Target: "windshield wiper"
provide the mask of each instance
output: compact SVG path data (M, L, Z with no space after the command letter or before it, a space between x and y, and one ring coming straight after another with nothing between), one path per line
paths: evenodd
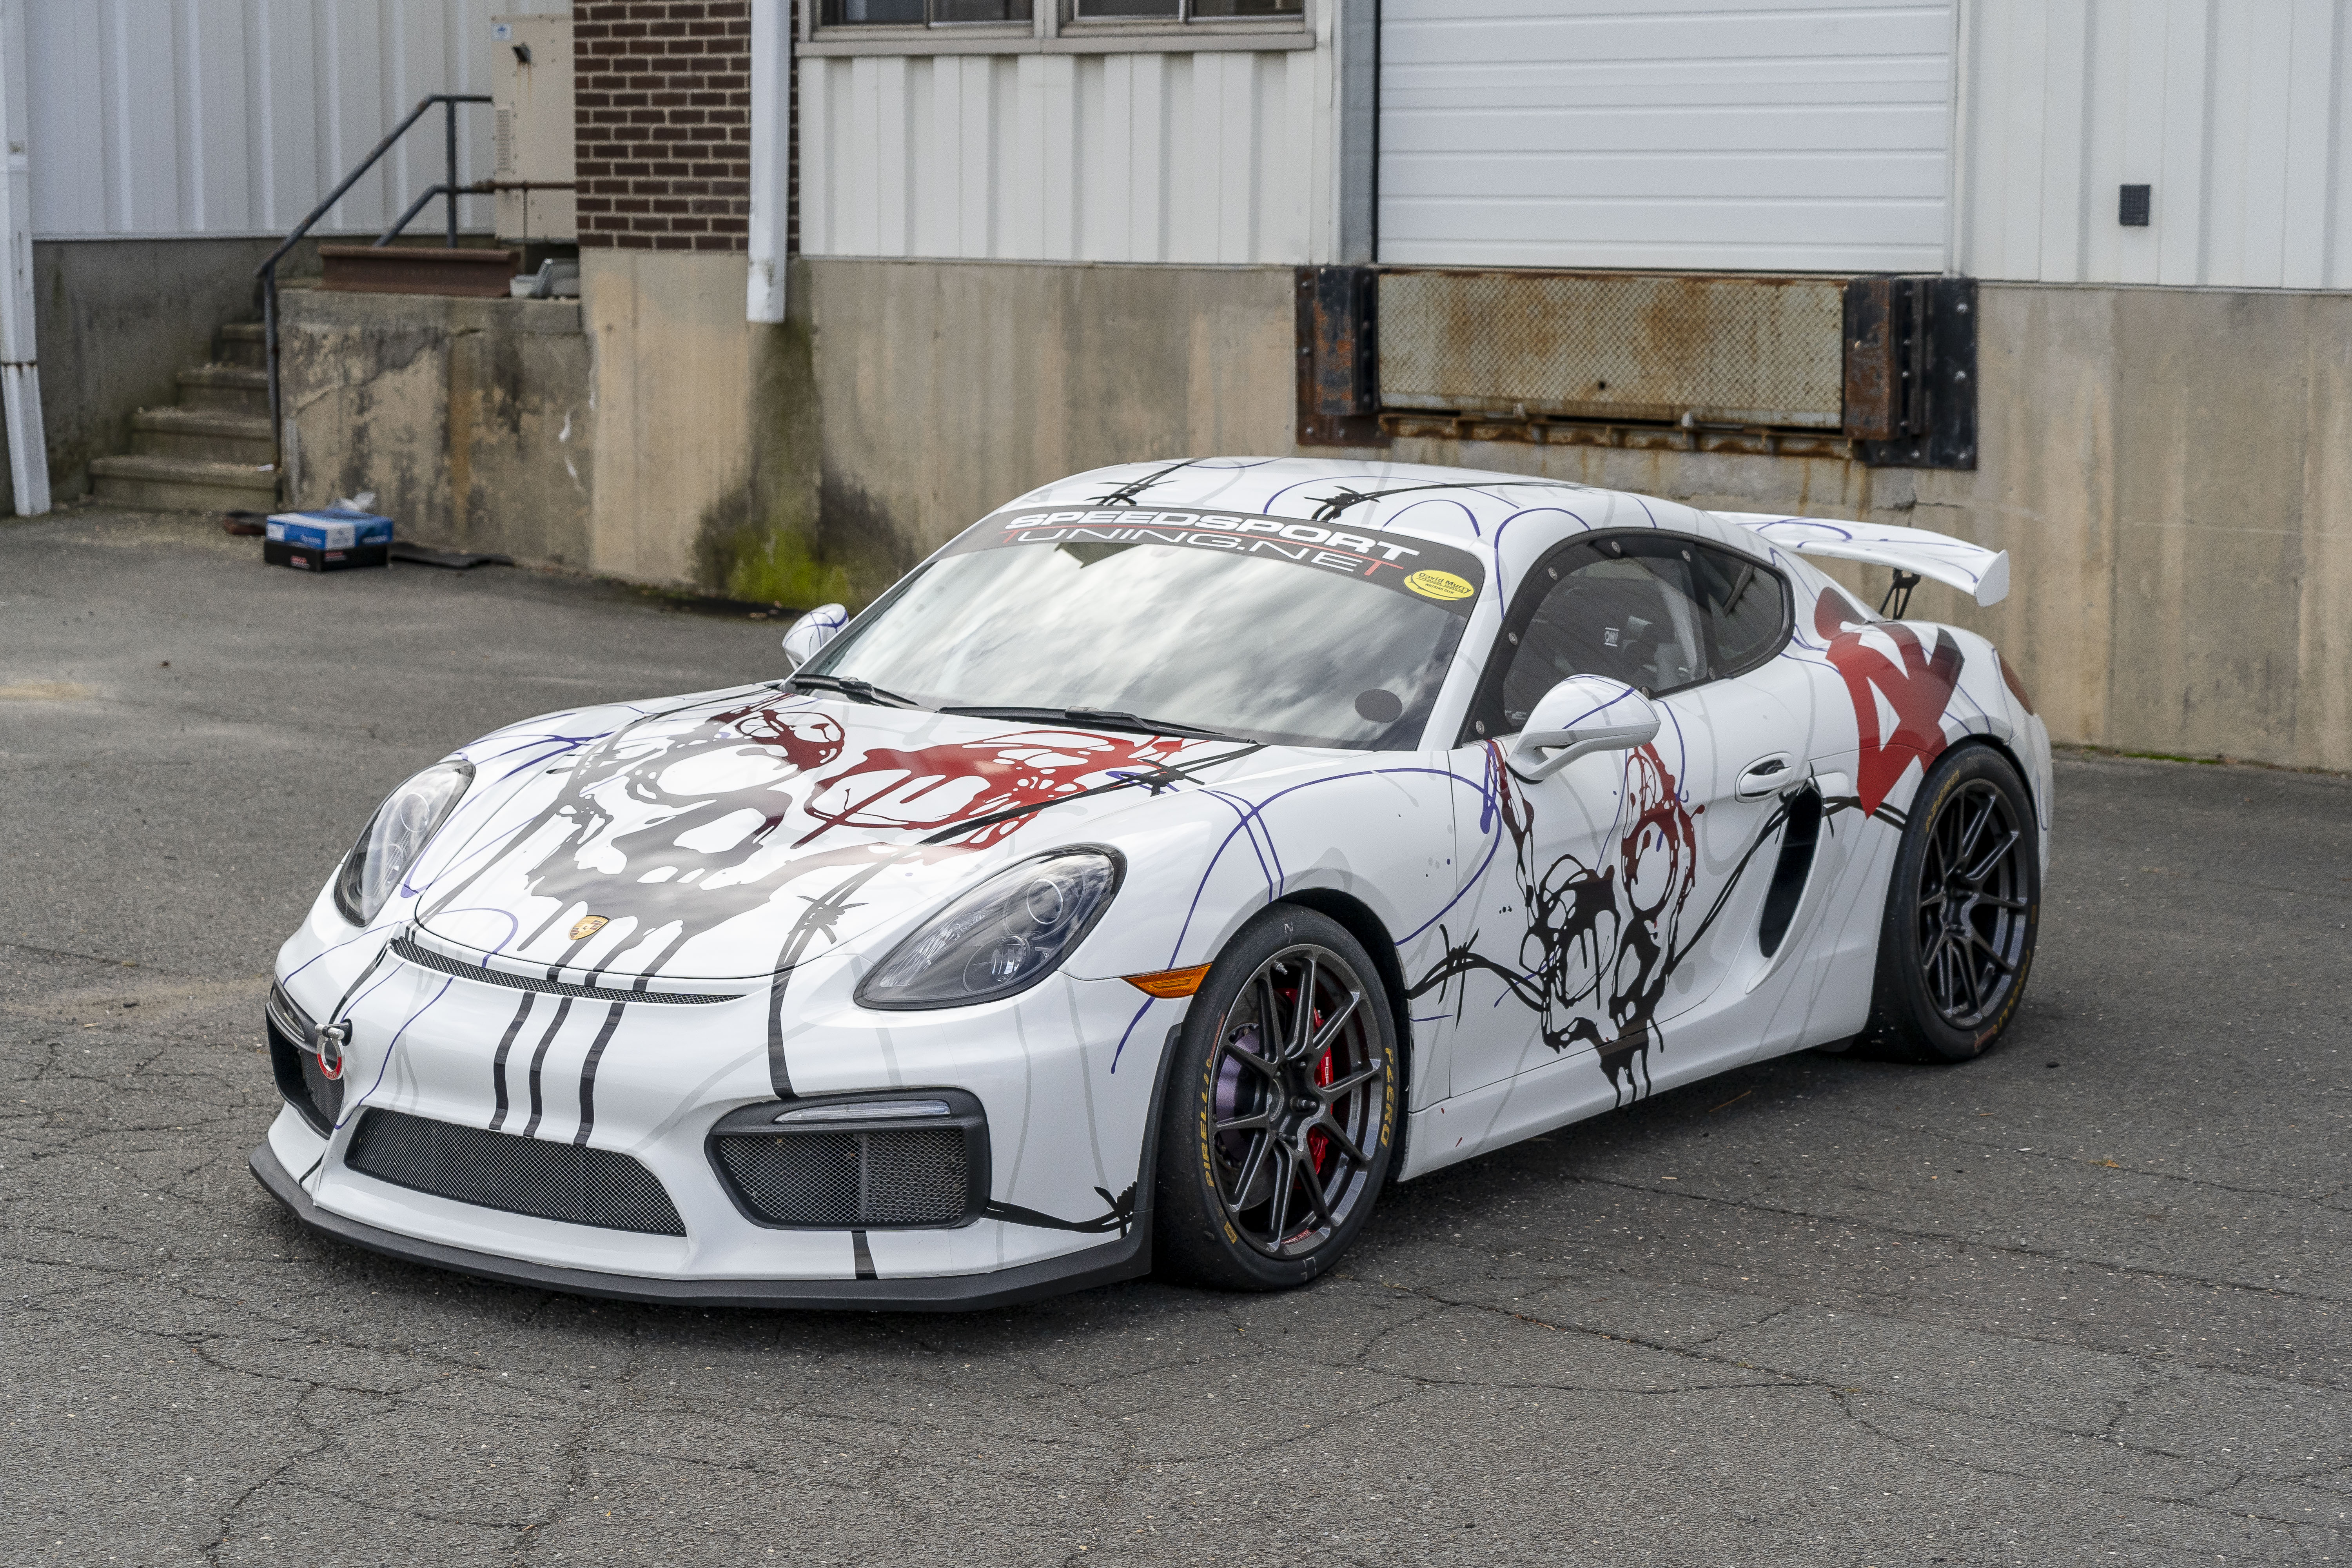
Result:
M1130 712L1083 708L947 706L938 711L964 716L1049 722L1066 721L1091 728L1118 730L1136 732L1228 741L1239 739L1223 732L1174 721L1145 718Z
M785 683L796 689L835 691L861 703L928 710L923 703L856 678L845 678L822 674L795 674Z

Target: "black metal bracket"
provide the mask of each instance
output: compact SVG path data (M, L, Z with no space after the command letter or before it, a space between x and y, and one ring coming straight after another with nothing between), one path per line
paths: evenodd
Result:
M1386 446L1389 439L1380 426L1376 323L1377 274L1369 267L1302 267L1296 268L1298 445L1339 447Z
M1843 427L1864 461L1877 466L1972 469L1977 466L1977 289L1974 279L1937 277L1874 277L1851 279L1843 294Z
M1882 598L1877 613L1881 619L1901 620L1906 616L1912 593L1922 580L1920 574L1897 567L1892 569L1892 579L1887 592Z

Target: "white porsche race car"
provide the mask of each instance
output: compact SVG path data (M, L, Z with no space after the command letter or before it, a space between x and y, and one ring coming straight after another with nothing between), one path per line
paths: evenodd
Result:
M2006 590L2007 558L1918 530L1739 514L1509 475L1360 462L1233 458L1114 468L1047 485L972 526L858 616L814 611L785 639L793 674L722 691L591 708L512 724L416 774L387 798L278 959L268 1033L283 1107L252 1167L307 1225L382 1252L494 1278L605 1296L709 1303L941 1308L1005 1303L1160 1268L1225 1288L1295 1287L1331 1267L1387 1185L1744 1062L1853 1037L1929 1062L1982 1052L2015 1016L2032 958L2052 794L2047 737L2016 675L1980 636L1903 618L1910 584L1931 576L1991 604ZM1895 584L1877 615L1808 563L1817 553L1887 565Z

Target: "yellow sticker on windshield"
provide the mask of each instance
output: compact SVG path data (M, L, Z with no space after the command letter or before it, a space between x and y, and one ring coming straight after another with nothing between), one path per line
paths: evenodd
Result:
M1476 590L1471 583L1454 574L1439 570L1426 569L1410 574L1403 580L1405 586L1416 594L1433 600L1454 601L1472 595Z

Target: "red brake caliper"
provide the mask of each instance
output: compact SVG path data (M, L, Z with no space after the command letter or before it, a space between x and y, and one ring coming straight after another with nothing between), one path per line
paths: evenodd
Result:
M1328 1150L1328 1136L1321 1131L1310 1131L1308 1137L1308 1151L1318 1176L1323 1168ZM1328 1049L1316 1064L1314 1078L1318 1086L1328 1086L1333 1082L1336 1075L1332 1054ZM1323 1020L1318 1011L1314 1015L1311 1028L1319 1030Z

